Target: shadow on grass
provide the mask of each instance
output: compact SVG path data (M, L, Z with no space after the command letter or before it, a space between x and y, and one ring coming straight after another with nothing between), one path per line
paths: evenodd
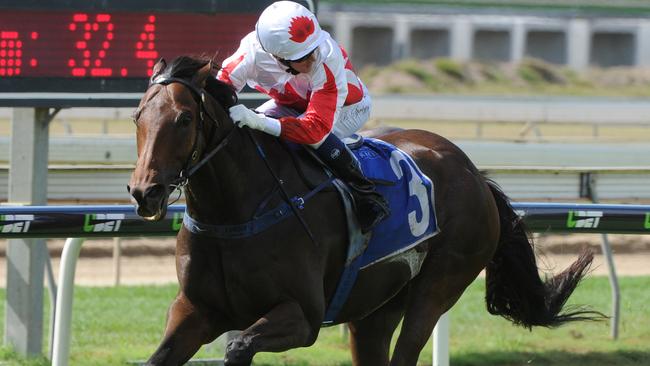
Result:
M630 366L641 366L650 365L650 350L648 351L623 351L601 352L573 353L564 351L526 352L506 352L469 353L461 355L451 356L451 366L517 366L524 365L547 366Z

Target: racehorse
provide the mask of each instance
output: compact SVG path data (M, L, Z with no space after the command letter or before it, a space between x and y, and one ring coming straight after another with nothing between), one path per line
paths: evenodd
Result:
M513 210L506 195L491 181L486 179L459 148L441 136L421 130L401 130L379 136L408 154L433 182L440 233L413 248L425 258L418 274L413 276L403 263L392 261L373 265L360 272L349 296L335 323L348 323L353 365L414 365L440 316L452 307L470 283L486 268L487 310L528 328L535 326L554 327L570 321L596 319L601 314L581 308L561 309L587 270L594 256L585 252L564 272L544 281L540 278L532 246L521 220ZM227 344L225 365L250 365L256 352L278 352L313 344L318 336L327 306L337 286L346 257L348 235L343 205L335 189L323 189L306 202L298 213L294 206L288 218L252 235L226 238L190 231L185 224L177 236L176 263L179 291L169 308L163 340L147 365L181 365L202 346L229 330L244 330ZM238 101L231 87L215 79L212 60L182 56L167 65L162 59L155 65L151 82L135 112L138 159L128 187L138 214L147 220L159 220L165 217L170 194L178 186L184 186L187 217L210 226L236 228L239 233L263 206L274 207L287 201L282 192L309 192L314 186L308 177L328 178L308 154L294 153L276 137L236 126L226 111ZM389 345L395 328L403 320L393 355L389 358Z

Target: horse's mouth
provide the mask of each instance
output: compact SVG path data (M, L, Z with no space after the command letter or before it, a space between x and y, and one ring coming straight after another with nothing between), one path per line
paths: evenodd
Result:
M142 218L146 221L157 221L161 220L161 219L164 215L159 211L158 213L152 216L146 216Z
M165 195L159 199L157 207L153 208L148 208L141 206L142 205L137 206L137 211L138 215L142 217L146 221L150 221L154 222L162 220L166 216L167 210L167 205L168 197Z

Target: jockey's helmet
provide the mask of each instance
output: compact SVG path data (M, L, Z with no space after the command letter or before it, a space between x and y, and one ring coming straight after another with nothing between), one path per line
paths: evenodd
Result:
M305 7L293 1L279 1L270 5L262 12L256 25L257 37L263 49L278 58L288 61L298 60L307 55L317 48L325 38L325 33L321 29L315 15Z

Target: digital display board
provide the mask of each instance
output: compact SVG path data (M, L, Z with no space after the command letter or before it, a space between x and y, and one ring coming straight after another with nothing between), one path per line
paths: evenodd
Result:
M197 14L144 12L140 13L56 11L1 11L0 16L0 78L37 77L80 78L145 78L150 76L153 65L161 56L170 59L181 54L206 54L211 56L216 53L223 58L237 48L240 38L253 29L257 17L253 14Z
M198 0L194 1L162 0L119 1L115 0L69 0L53 1L3 0L0 4L0 93L128 93L141 92L145 89L154 64L161 56L169 61L179 55L202 55L213 57L219 63L237 48L242 37L253 29L260 12L273 1Z

